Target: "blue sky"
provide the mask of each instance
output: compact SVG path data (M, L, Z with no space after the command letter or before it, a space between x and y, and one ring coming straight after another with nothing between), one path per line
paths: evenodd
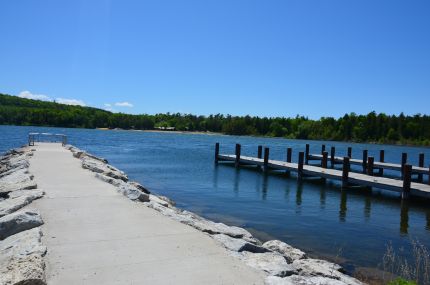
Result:
M282 116L306 115L312 118L323 116L340 116L347 112L366 113L372 111L398 114L403 111L408 114L427 113L430 100L430 1L402 1L390 0L352 1L339 0L255 1L249 0L167 1L93 0L89 1L23 0L24 1L0 1L0 93L48 99L73 104L81 104L130 113L182 112L198 114L220 113L237 115Z

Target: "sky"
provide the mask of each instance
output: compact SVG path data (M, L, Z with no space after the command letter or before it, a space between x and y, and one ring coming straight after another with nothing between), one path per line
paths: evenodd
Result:
M274 116L294 116L298 114L314 118L325 116L338 117L350 112L361 114L373 111L391 114L429 114L430 101L430 1L364 0L264 0L183 0L179 1L157 0L83 0L65 1L51 0L37 1L22 0L18 1L0 1L0 93L24 97L97 107L118 112L138 114L142 113L179 112L205 115L217 113L239 115Z

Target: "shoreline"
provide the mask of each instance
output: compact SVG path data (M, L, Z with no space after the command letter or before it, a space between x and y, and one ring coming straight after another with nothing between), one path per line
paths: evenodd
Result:
M83 168L93 173L96 178L112 185L122 194L133 202L154 210L160 214L173 220L191 227L207 235L211 238L231 256L264 275L266 284L312 284L355 285L363 283L348 275L344 274L342 267L337 264L320 259L309 258L306 253L279 240L272 240L262 243L244 228L214 222L189 211L183 210L176 207L173 201L166 197L154 194L143 185L129 180L127 174L109 164L107 160L93 155L70 145L65 146L75 158L80 160ZM37 245L32 251L31 257L38 257L27 261L27 267L32 268L31 273L38 273L38 280L45 285L44 264L43 257L49 249L40 244L42 232L40 227L44 222L36 210L35 214L40 220L36 227L32 225L22 229L16 229L14 233L0 239L0 253L4 254L5 243L10 245L10 240L17 240L15 236L32 233L31 243ZM25 190L19 185L26 186L23 182L9 180L4 196L0 202L0 207L9 206L13 200L15 191L27 194L34 190ZM35 178L27 171L33 152L38 150L29 147L22 148L16 155L24 155L23 164L27 167L26 180L27 184ZM0 219L0 230L4 224L1 219L14 217L17 213L28 211L22 209L36 199L43 198L43 194L32 200L9 209L9 213ZM13 268L14 275L17 271L23 280L30 278L22 273L23 269L13 263L17 257L15 253L12 259L8 259L0 264L2 268ZM0 186L3 178L13 174L23 168L13 168L6 170L10 172L7 176L1 170ZM2 160L12 161L16 158L15 154L8 157L1 157ZM15 247L24 247L21 240ZM38 185L33 185L28 189L36 189ZM13 278L6 274L4 278ZM17 191L15 185L19 186ZM13 149L10 153L14 153Z

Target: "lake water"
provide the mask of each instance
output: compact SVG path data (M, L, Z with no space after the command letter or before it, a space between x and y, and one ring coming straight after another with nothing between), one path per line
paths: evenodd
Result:
M353 157L361 157L362 149L369 149L369 154L379 158L379 149L386 149L385 161L400 163L401 152L408 152L410 163L417 164L419 152L425 152L427 166L430 162L430 149L424 148L343 143L231 136L122 131L0 126L0 153L26 143L28 132L51 132L68 134L70 143L99 156L107 158L109 162L127 173L131 179L138 181L154 192L173 199L179 208L190 210L210 219L246 228L262 240L280 239L307 252L312 256L321 257L341 263L349 272L360 271L380 265L387 244L391 243L394 248L404 248L407 255L411 239L416 239L430 247L430 210L429 201L421 202L417 201L401 202L398 194L376 189L370 191L363 189L341 191L339 183L328 181L324 183L313 181L297 182L294 176L290 178L275 174L264 175L252 168L242 168L238 170L231 166L214 164L214 143L221 142L221 153L233 153L235 143L242 143L242 155L256 155L258 145L270 146L270 158L284 160L287 147L293 147L293 160L297 160L298 152L304 151L305 143L311 144L311 153L321 152L321 143L326 143L328 151L334 145L339 155L344 155L348 146L353 146Z

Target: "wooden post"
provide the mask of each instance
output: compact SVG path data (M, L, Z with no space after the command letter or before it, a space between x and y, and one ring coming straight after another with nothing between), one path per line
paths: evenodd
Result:
M241 146L240 144L236 144L236 150L235 152L236 156L235 163L235 167L239 167L240 163L241 150Z
M260 145L259 144L258 149L257 157L260 159L262 158L262 146Z
M325 153L326 147L326 146L327 145L323 144L322 143L321 153L322 155L324 151Z
M368 154L368 150L363 150L363 156L362 161L363 173L366 174L367 170L367 166Z
M374 174L374 158L373 156L369 156L368 159L367 174L371 176L375 175Z
M402 153L401 164L401 176L403 180L404 177L404 167L407 162L407 153Z
M263 149L261 145L260 146L259 144L258 149L257 157L260 159L262 158ZM261 170L261 166L259 165L257 165L257 169Z
M352 156L352 147L348 147L347 151L347 155L351 160Z
M215 145L215 163L218 164L219 158L219 145L218 141Z
M420 153L419 156L419 162L418 166L420 167L424 167L424 153ZM421 183L423 182L423 174L419 173L421 174L418 174L418 182Z
M264 171L267 172L268 170L269 153L269 148L267 147L265 147L264 150Z
M287 154L286 161L289 163L293 162L292 161L292 148L287 148ZM286 176L289 177L290 177L290 171L288 170L286 170Z
M307 165L309 161L309 144L306 144L305 149L305 155L304 153L305 159L304 157L305 161L303 162Z
M331 160L331 168L334 168L335 162L335 148L333 145L331 148L330 162Z
M381 162L385 162L385 152L384 150L380 150L380 157L379 161ZM379 176L383 176L384 171L383 167L380 167L379 170Z
M350 158L349 156L345 156L343 160L342 177L342 187L344 188L348 186L348 180L350 168Z
M298 163L298 169L297 176L298 180L301 180L303 176L303 170L304 158L304 154L303 152L299 152Z
M403 186L402 195L402 199L408 199L410 194L411 184L411 180L412 166L409 164L405 164L403 168L404 172L403 177Z
M328 152L325 151L321 154L323 155L321 165L322 168L327 168L328 160Z

